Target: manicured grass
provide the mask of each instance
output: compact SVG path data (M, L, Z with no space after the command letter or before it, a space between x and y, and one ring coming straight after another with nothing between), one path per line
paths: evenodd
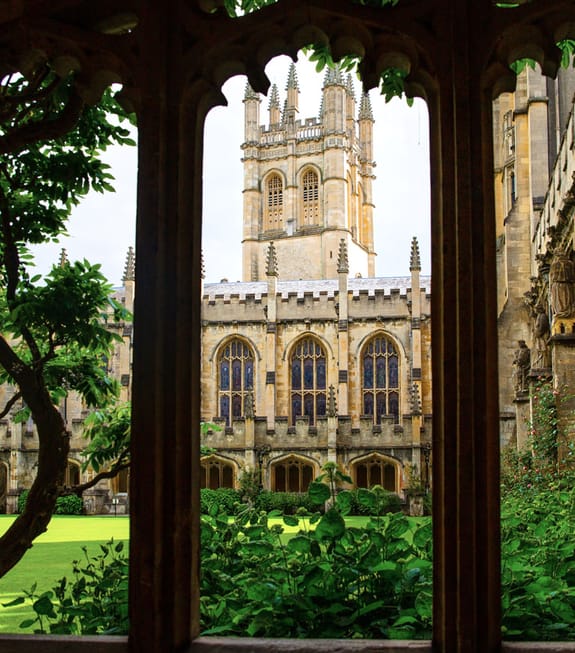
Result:
M127 541L129 537L129 518L124 516L112 517L54 516L49 525L47 532L40 536L19 564L18 564L0 580L0 603L6 603L21 595L23 589L29 590L36 581L40 592L48 590L63 576L72 577L72 560L84 560L83 546L88 547L88 555L92 556L98 553L100 543L104 543L110 539ZM24 604L10 608L0 607L0 633L27 632L18 628L21 621L32 616L31 608ZM0 515L0 534L3 534L14 520L15 516Z

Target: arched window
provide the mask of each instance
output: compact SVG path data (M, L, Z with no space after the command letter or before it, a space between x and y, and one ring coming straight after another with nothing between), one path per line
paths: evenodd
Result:
M79 485L80 481L80 465L73 461L68 461L66 469L65 477L64 482L65 486L70 487L74 486Z
M302 415L308 415L310 425L315 424L317 415L326 415L326 356L323 347L311 337L306 337L298 342L291 355L290 368L291 423L295 425L295 417Z
M301 493L306 492L313 479L314 473L313 465L306 461L293 456L279 462L272 464L272 487L273 491L282 492L296 492Z
M218 489L219 488L234 488L234 469L232 464L215 457L210 457L201 461L201 477L200 482L202 488Z
M218 361L218 396L219 416L226 418L226 425L230 425L232 420L245 415L246 396L253 390L254 376L254 357L250 347L241 339L235 338L226 344L221 350Z
M304 174L302 178L303 217L302 221L304 226L319 224L319 185L318 176L316 172L312 170L307 170Z
M398 470L397 465L377 455L373 455L352 465L352 471L356 486L369 489L376 485L378 485L389 491L394 492L398 491Z
M266 181L266 197L265 218L264 231L275 230L283 230L283 184L280 175L276 174L271 174Z
M362 367L362 409L364 415L372 415L375 424L380 423L383 416L393 416L396 422L399 420L399 357L394 345L390 340L383 336L376 336L370 340L364 348L361 361Z

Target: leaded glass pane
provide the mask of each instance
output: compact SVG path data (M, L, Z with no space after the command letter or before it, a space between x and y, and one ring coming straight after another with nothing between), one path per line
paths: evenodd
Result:
M373 359L370 357L366 357L364 360L364 388L368 389L369 388L373 388Z
M300 487L299 466L293 464L289 465L288 472L288 492L300 492Z
M314 411L314 398L312 394L308 393L304 395L304 414L310 417L310 423L313 423Z
M292 389L297 390L301 389L301 362L299 359L295 359L292 364Z
M280 464L275 466L275 487L276 491L281 492L286 491L286 479L285 470L284 466Z
M387 464L385 467L385 476L383 486L386 490L394 492L396 488L395 478L396 474L395 467L392 465Z
M383 356L379 356L376 360L376 388L386 388L386 370L385 359Z
M398 394L394 392L395 393L390 393L389 398L389 413L395 416L396 420L399 416L399 401Z
M324 394L318 394L317 397L317 415L325 415L326 413L326 395Z
M242 397L238 394L234 394L232 397L232 411L233 417L241 417L242 413Z
M227 488L233 488L233 468L229 465L224 465L222 472L222 487Z
M389 357L389 379L390 387L398 387L398 361L397 356L394 355Z
M309 358L305 358L303 362L304 366L304 389L313 389L314 385L314 368L313 359Z
M229 363L226 359L221 362L220 373L220 390L229 390Z
M386 394L379 392L376 396L376 406L377 414L378 418L382 416L387 414L386 405ZM379 418L378 421L379 423Z
M303 479L302 486L300 490L302 492L306 492L309 486L313 479L313 469L311 465L304 465L303 470Z
M316 363L316 370L317 382L316 387L319 389L326 389L326 364L325 359L319 358Z
M240 360L235 359L232 363L232 390L241 390L241 380L242 364Z
M226 418L226 423L229 427L229 395L224 395L220 397L220 416Z
M364 404L363 413L366 415L373 415L374 413L374 408L373 395L370 393L364 395Z
M302 404L301 395L299 394L295 394L293 395L292 396L292 414L294 417L298 416L302 414Z
M245 364L245 390L253 389L253 363L251 360L247 360Z

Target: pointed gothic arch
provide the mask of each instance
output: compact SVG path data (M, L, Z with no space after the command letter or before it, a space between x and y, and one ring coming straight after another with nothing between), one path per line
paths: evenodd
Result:
M217 369L216 373L217 381L217 405L218 417L226 419L226 426L230 426L234 418L245 417L247 396L254 393L255 382L255 355L252 346L242 337L234 336L223 342L217 353L216 360Z
M300 217L299 226L304 228L321 224L320 197L320 175L314 167L307 165L300 174L300 203Z
M234 488L236 483L238 467L236 463L229 458L216 454L212 454L201 459L200 464L200 487L212 489L227 488Z
M327 405L328 371L327 351L319 339L309 333L297 340L290 349L289 358L289 402L290 424L295 424L296 418L304 415L308 416L310 425L315 425L317 417L326 414Z
M399 493L401 489L402 470L400 461L390 456L375 452L362 456L350 461L352 478L356 487L371 489L373 486L378 485L391 492Z
M295 454L289 454L270 461L271 485L272 491L281 492L293 492L302 493L306 492L310 484L319 471L319 467L318 462L309 457Z

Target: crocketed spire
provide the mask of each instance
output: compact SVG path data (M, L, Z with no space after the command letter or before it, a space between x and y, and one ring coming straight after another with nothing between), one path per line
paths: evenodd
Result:
M123 281L135 281L135 260L134 249L130 246L128 250L124 271L123 277Z
M420 255L417 237L413 237L411 244L410 267L410 271L420 271L421 269Z
M348 73L346 80L346 88L347 92L351 95L351 97L355 99L355 91L352 77L350 73Z
M273 83L270 94L269 106L269 110L274 109L280 109L280 104L279 93L277 85Z
M332 67L328 66L325 73L323 85L324 87L332 85L345 85L343 74L339 64L337 64Z
M66 266L69 262L67 252L65 248L62 248L60 254L58 266L62 268Z
M334 386L330 384L329 388L328 399L327 413L329 417L336 417L337 413L336 398Z
M272 240L268 248L266 262L266 276L278 276L278 268L277 255L275 247Z
M412 413L415 415L421 415L422 411L421 401L418 384L414 383L413 382L411 390L411 395Z
M289 69L288 77L286 86L286 90L293 89L300 90L298 84L297 74L295 64L292 62Z
M346 240L342 238L339 243L338 264L338 273L348 273L349 271L348 253Z
M373 113L370 100L368 94L364 92L362 94L359 112L359 120L369 120L374 121Z
M246 82L246 84L244 96L244 100L260 100L258 93L254 91L249 82Z

